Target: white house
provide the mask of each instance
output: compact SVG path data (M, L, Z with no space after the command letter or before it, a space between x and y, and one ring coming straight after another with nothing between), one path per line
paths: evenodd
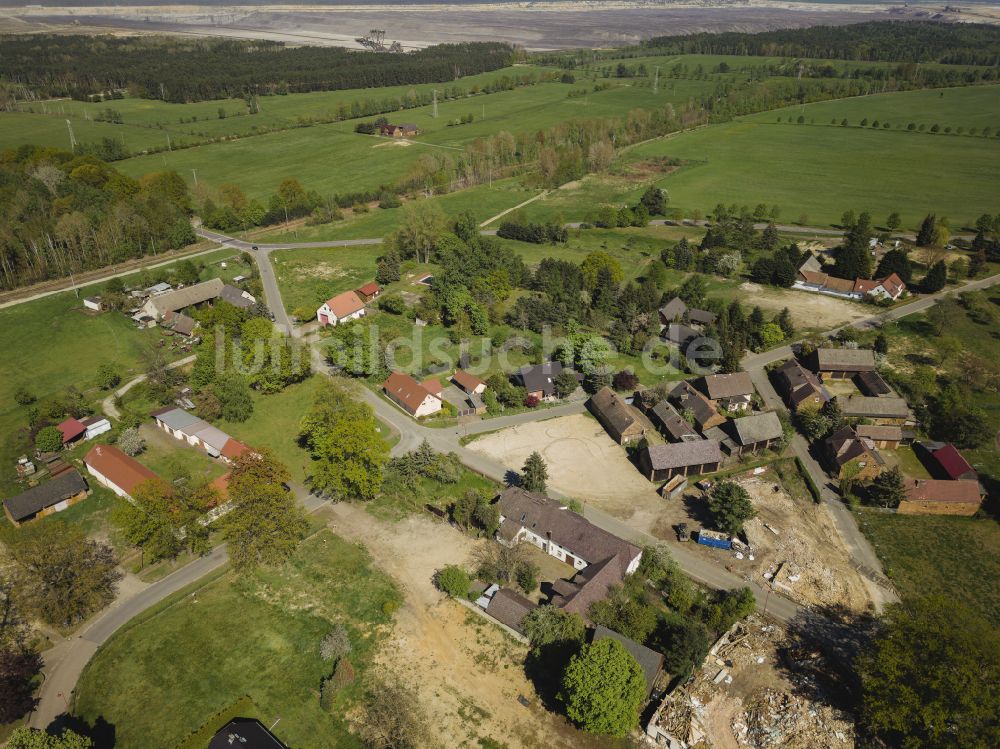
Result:
M439 382L435 385L432 379L425 383L421 383L405 373L392 372L383 385L383 390L389 398L413 417L418 418L438 412L442 409L441 387Z
M592 524L582 516L543 494L529 492L519 487L510 487L500 495L499 502L501 517L500 538L506 543L528 542L579 571L610 558L622 559L625 575L636 571L641 560L642 550L630 543Z
M331 298L317 309L317 320L322 325L336 325L343 322L360 318L365 315L365 306L360 296L352 290L340 294Z
M99 417L92 417L80 421L86 428L84 439L89 440L99 435L107 432L111 430L111 424L107 418Z
M101 484L110 489L118 496L131 500L136 486L145 481L159 478L156 474L129 456L112 446L98 444L93 447L83 459L89 473Z

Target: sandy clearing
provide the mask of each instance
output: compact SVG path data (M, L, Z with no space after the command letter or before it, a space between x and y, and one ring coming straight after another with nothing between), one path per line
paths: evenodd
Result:
M871 309L856 303L821 294L795 290L765 287L749 282L744 282L739 289L753 296L740 300L747 304L757 305L765 310L775 312L787 307L797 328L829 330L869 317L873 314Z
M381 148L389 146L404 147L408 147L414 145L409 141L404 139L402 140L393 140L380 143L373 145L372 148Z
M341 536L361 542L371 554L377 566L395 579L405 597L390 638L379 651L378 663L416 687L440 746L479 746L478 739L485 736L512 747L597 747L593 740L576 731L564 718L544 710L522 670L527 648L438 592L430 582L434 571L448 564L466 564L477 542L445 524L416 515L392 524L377 520L358 505L336 504L327 511L330 529ZM527 709L516 700L522 694L532 702Z
M660 502L653 484L647 481L629 461L623 448L612 441L597 421L585 413L520 425L485 436L469 444L469 448L488 456L507 466L521 466L532 452L540 451L548 466L550 487L564 495L584 500L633 524L649 528L653 523L653 511Z

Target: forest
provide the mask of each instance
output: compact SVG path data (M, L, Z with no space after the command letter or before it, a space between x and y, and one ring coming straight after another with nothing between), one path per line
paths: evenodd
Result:
M827 26L769 31L755 34L733 32L654 37L644 42L643 47L665 54L720 54L750 56L777 56L881 62L901 62L982 65L995 65L1000 57L1000 27L978 24L947 24L927 22L880 21L833 27Z
M286 47L283 43L257 40L191 40L161 37L25 36L0 36L4 53L0 58L0 80L19 98L70 97L81 100L127 89L131 96L160 99L174 103L288 93L378 87L452 81L460 77L496 70L511 64L514 50L504 43L443 44L408 53L364 52L328 47Z
M175 172L153 173L135 181L92 155L81 155L37 147L25 147L0 155L0 288L7 289L87 269L107 266L126 259L186 246L195 240L189 218L190 202L186 184Z

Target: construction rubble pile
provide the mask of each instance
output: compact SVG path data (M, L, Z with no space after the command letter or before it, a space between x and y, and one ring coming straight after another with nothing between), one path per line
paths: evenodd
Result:
M815 681L807 674L776 670L777 650L787 635L782 628L754 614L736 624L714 644L700 670L664 698L646 728L646 745L674 749L814 749L850 749L855 746L852 716L800 695L815 692Z
M745 709L732 723L733 733L741 747L752 749L811 749L816 746L833 749L854 747L852 724L841 714L828 706L816 705L793 695L768 688L763 688L744 700Z

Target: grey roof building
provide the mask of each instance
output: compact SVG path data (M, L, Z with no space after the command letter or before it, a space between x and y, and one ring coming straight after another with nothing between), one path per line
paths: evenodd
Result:
M664 325L682 319L688 309L686 303L678 297L674 297L665 305L659 309L660 318Z
M558 361L552 361L542 364L522 367L513 374L514 381L523 386L529 394L535 394L542 398L547 398L555 395L554 379L563 371L563 364Z
M592 643L607 639L613 639L619 642L635 659L639 664L645 678L648 696L651 692L663 667L663 656L639 643L615 631L601 625L596 625L592 637Z
M769 443L780 439L783 434L782 426L777 414L773 412L765 412L738 418L733 421L733 430L739 444L744 447L748 447L762 443Z
M718 440L704 439L706 440L673 443L649 446L640 453L640 463L646 476L652 481L669 479L677 474L688 475L715 471L723 460Z
M190 427L202 420L195 415L182 409L174 407L168 407L151 413L152 417L174 431L185 431Z
M904 422L912 418L912 413L905 399L897 396L870 397L866 396L851 396L840 402L842 414L846 417L868 418L889 420L895 422Z
M814 369L819 373L836 378L846 378L858 372L875 370L874 352L869 349L852 349L818 348L813 355Z
M79 472L75 468L65 471L59 475L20 494L3 501L4 511L15 525L30 519L49 508L88 492L88 486Z
M225 285L221 279L216 278L179 289L150 297L144 306L143 311L157 319L161 319L167 311L179 311L191 306L195 306L219 297Z
M650 412L653 421L671 442L697 441L703 439L683 417L682 418L668 401L662 400L652 407Z
M485 609L486 613L517 632L523 634L521 625L525 616L538 605L525 597L507 588L501 588L493 596Z
M219 298L236 307L243 309L247 309L251 307L256 303L256 299L247 292L231 285L225 283L219 295Z

